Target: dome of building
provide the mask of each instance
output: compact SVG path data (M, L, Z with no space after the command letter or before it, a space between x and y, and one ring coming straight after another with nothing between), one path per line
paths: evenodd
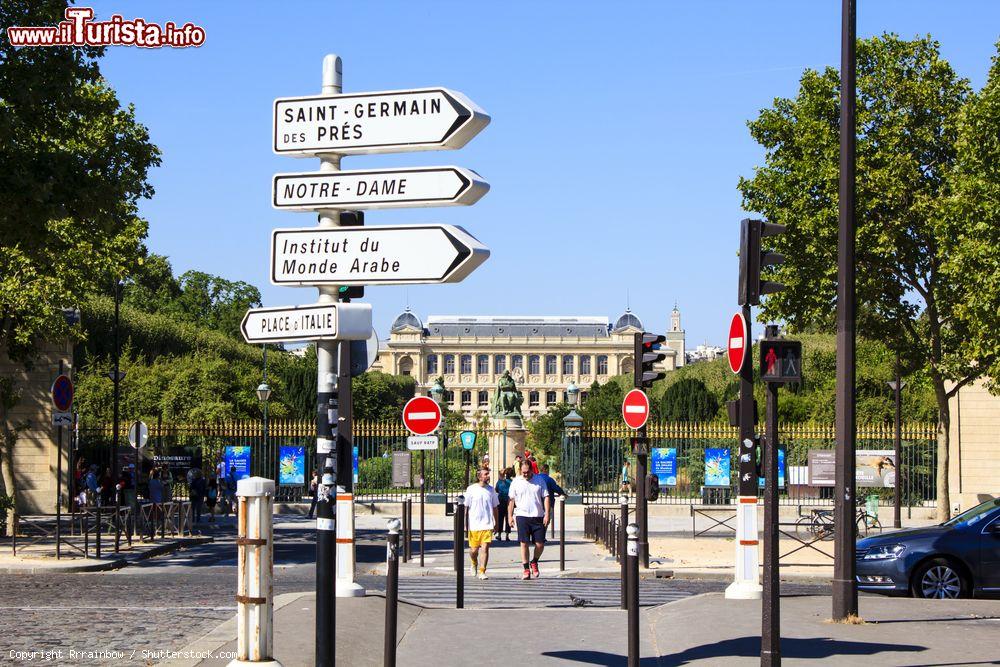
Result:
M396 332L405 328L411 327L419 330L423 328L422 324L419 318L407 307L404 312L399 315L394 321L391 327L391 332Z
M644 327L638 317L632 313L630 309L626 309L625 313L620 316L615 323L612 330L616 332L621 331L627 328L631 327L643 330Z

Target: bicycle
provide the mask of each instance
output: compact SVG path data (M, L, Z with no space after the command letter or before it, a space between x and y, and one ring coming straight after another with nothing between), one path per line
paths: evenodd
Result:
M821 540L828 540L833 539L835 532L835 526L834 509L812 509L809 515L801 517L796 523L796 531L802 539L811 537ZM857 529L856 533L857 537L867 537L870 532L882 532L882 526L876 515L868 513L864 506L858 506L855 516Z

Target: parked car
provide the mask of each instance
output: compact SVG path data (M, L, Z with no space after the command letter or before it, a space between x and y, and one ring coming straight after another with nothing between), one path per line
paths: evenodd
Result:
M859 590L892 595L911 595L916 597L945 599L971 596L980 597L1000 595L1000 497L978 505L940 525L900 530L859 540L856 551L856 571Z

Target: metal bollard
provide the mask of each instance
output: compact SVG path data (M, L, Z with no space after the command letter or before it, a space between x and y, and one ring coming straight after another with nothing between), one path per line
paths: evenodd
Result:
M272 665L280 665L273 658L273 534L272 523L275 482L258 476L239 480L237 484L238 510L238 576L236 600L238 604L237 622L238 626L237 657L228 664L233 667L251 662Z
M399 545L400 520L396 518L388 519L387 561L385 607L384 653L383 664L387 667L394 667L396 663L398 595Z
M96 544L95 542L96 556L99 560L101 556L101 521L102 517L101 506L95 507L96 513Z
M628 518L629 510L627 502L627 497L623 497L620 509L619 533L616 537L619 544L619 555L621 586L621 609L628 609L627 582L628 576L627 572L626 543L626 532L625 528L628 524Z
M456 608L460 609L464 607L464 531L463 533L465 513L464 496L460 496L456 499L455 516L455 555L456 577Z
M629 523L626 529L627 537L628 590L628 667L639 667L640 662L639 649L639 587L638 526L634 523Z
M401 522L402 536L403 544L400 556L403 562L408 562L408 537L409 533L408 526L408 507L409 499L407 498L402 501L401 512L402 517Z
M560 571L565 571L565 497L560 497L559 502L559 522L560 532L559 567Z

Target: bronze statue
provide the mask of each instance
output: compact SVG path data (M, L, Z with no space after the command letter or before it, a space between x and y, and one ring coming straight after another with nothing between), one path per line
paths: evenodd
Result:
M523 401L522 395L516 388L516 384L509 371L506 369L498 381L497 389L492 402L491 416L495 418L522 418L520 407Z

